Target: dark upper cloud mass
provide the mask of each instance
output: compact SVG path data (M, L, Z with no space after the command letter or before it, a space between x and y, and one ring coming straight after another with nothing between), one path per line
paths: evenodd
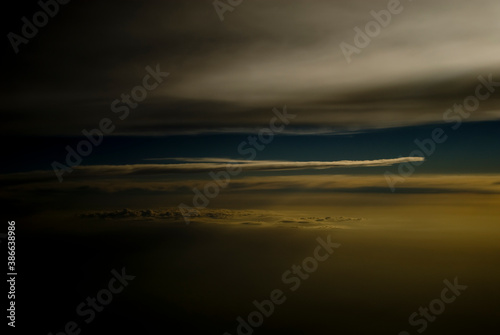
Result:
M2 133L28 135L79 135L83 129L95 128L104 116L116 120L115 135L157 135L232 132L245 132L268 125L272 108L287 104L297 117L286 131L299 133L305 129L309 133L395 127L441 122L446 109L474 94L479 75L500 82L498 1L488 0L478 3L462 0L402 2L402 11L391 18L391 23L348 63L339 45L343 42L354 45L355 27L362 27L373 18L369 11L387 9L387 1L247 1L224 15L224 21L220 21L211 1L117 1L72 3L62 7L58 16L16 54L7 49L8 66L3 77L6 83L2 93ZM110 103L142 82L147 66L157 66L171 75L122 121L110 109ZM467 121L498 120L500 111L498 95L492 94ZM8 31L18 32L22 22L10 18Z

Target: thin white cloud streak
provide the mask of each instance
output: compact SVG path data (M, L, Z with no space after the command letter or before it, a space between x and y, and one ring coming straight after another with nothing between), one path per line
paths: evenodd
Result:
M205 158L182 158L183 161L195 161L194 163L160 164L107 165L83 166L75 167L71 175L74 179L85 177L90 178L132 176L146 176L174 174L199 173L215 171L224 171L230 169L234 171L239 167L243 171L275 171L294 170L339 168L372 167L388 166L403 163L424 161L424 157L404 157L389 159L368 160L352 161L354 160L331 161L252 161L236 159L220 158ZM9 185L25 184L32 182L38 182L49 181L55 178L53 171L34 171L0 175L0 184Z
M151 174L174 173L180 173L185 172L190 173L216 171L225 170L229 168L240 168L244 171L261 171L284 170L313 169L323 169L345 167L370 167L387 166L409 162L419 162L425 159L421 157L401 157L392 159L367 160L355 161L351 160L333 161L251 161L237 160L222 158L177 158L176 160L192 161L196 163L164 164L145 164L114 166L105 165L101 166L93 166L79 167L75 169L76 171L89 172L100 172L106 174Z

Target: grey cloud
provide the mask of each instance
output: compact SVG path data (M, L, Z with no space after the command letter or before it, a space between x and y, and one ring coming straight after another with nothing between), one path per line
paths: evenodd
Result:
M246 131L267 124L271 107L286 104L300 113L292 127L354 129L374 128L435 122L440 120L444 108L470 94L476 75L500 72L498 37L496 33L500 27L497 15L499 2L491 0L474 3L464 0L404 2L405 10L348 66L338 45L343 41L352 43L355 28L371 20L370 11L385 9L388 1L308 1L300 0L248 1L228 14L224 22L219 21L211 1L186 2L180 1L127 1L85 2L72 5L53 23L53 28L37 38L37 44L28 45L8 70L5 79L8 83L2 93L3 134L77 134L85 127L95 126L102 117L109 117L109 103L141 82L145 66L159 64L172 75L136 109L130 119L120 124L115 134L167 134L235 131ZM498 118L494 114L482 113L486 110L500 110L499 99L490 99L470 120Z
M243 225L265 227L311 228L327 228L325 229L339 228L339 225L350 226L365 219L358 217L330 216L327 217L309 216L302 217L297 214L283 213L271 211L215 209L199 208L190 213L190 221L193 223L203 223L224 224ZM164 221L167 223L178 223L185 224L181 211L177 208L155 209L129 209L125 208L120 210L88 211L79 214L80 219L121 220L155 220Z
M26 194L47 195L66 195L86 194L90 196L100 194L118 194L122 195L135 194L162 196L192 194L193 188L202 189L207 185L207 180L212 181L209 176L186 180L166 180L162 175L150 178L129 178L125 175L103 178L95 177L75 178L63 183L56 182L52 179L29 182L29 175L23 175L24 183L17 183L13 182L6 186L2 179L2 194L7 198L18 197ZM394 195L390 190L385 179L382 175L350 175L322 174L318 175L284 176L241 176L233 178L225 190L229 194L233 192L246 194L264 192L268 194L291 193L351 193L380 194L384 193ZM398 187L396 194L500 194L498 175L416 175L406 181Z
M423 161L423 157L399 157L401 158L357 161L348 160L338 161L248 161L241 163L241 160L236 160L215 158L216 163L212 162L214 158L200 158L202 162L188 163L160 164L109 165L75 166L71 175L72 178L91 178L133 176L155 176L168 174L193 173L230 170L235 171L238 167L243 171L275 171L309 169L322 169L346 167L371 167L388 166L401 163ZM55 176L53 171L33 171L29 172L16 173L0 175L0 183L5 186L17 185L35 182L51 181ZM220 161L225 161L228 163L220 163Z

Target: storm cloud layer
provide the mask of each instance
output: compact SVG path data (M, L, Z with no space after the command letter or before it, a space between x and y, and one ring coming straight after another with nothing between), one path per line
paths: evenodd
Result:
M387 1L246 1L226 15L221 23L211 1L90 2L74 3L66 7L34 41L22 46L21 53L13 58L4 78L10 83L2 93L3 134L79 135L82 129L95 126L101 118L113 116L109 104L141 82L145 67L158 64L172 75L117 127L115 134L165 134L250 131L268 124L272 107L287 104L297 117L287 131L332 132L441 122L444 111L474 92L478 76L492 75L498 82L500 72L498 22L499 2L491 0L476 2L458 0L401 2L403 10L348 64L339 45L343 42L354 45L355 27L364 28L373 18L370 12L387 9ZM499 118L500 104L498 98L491 97L468 120L490 120ZM12 32L21 27L21 23L13 20Z

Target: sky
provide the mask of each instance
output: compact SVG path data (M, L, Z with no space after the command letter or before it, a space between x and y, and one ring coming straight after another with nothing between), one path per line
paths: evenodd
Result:
M33 288L33 279L46 270L44 260L52 259L54 276L63 276L59 287L48 278L40 281L56 293L48 305L60 316L25 308L36 322L23 326L47 333L63 328L64 323L75 318L72 307L102 286L113 267L126 266L138 276L92 325L82 325L82 333L137 332L156 334L166 321L174 334L237 334L237 317L248 315L253 299L263 299L280 284L281 273L309 256L320 238L330 235L343 246L319 268L294 296L285 285L288 300L254 334L316 334L336 331L340 334L416 333L419 328L407 320L410 314L439 295L445 280L462 279L470 286L435 322L427 320L426 334L489 332L498 316L498 250L500 183L500 58L500 5L499 1L432 0L317 0L75 1L49 2L52 15L29 37L25 26L43 6L35 0L10 4L4 14L4 64L0 105L3 161L0 167L0 195L6 220L15 219L25 243L18 257L26 263L25 291L19 298L26 306L35 299L47 301L46 293ZM363 278L374 278L368 285Z

